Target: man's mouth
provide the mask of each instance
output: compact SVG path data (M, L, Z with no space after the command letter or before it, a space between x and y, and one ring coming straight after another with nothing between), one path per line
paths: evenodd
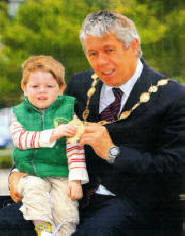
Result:
M108 70L101 73L103 74L101 75L108 76L112 75L115 71L115 69L110 69L112 70Z

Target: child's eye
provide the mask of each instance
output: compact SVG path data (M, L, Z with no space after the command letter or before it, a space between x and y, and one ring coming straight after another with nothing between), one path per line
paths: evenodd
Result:
M38 85L34 85L31 87L35 88L38 88Z
M52 88L53 86L52 85L48 85L48 88Z

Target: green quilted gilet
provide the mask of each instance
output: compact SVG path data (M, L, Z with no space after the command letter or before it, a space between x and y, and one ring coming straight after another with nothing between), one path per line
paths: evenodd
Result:
M15 148L13 154L13 158L16 164L17 168L21 171L41 177L68 177L68 167L66 153L66 138L64 137L57 140L55 145L51 148L39 148L22 150L16 147ZM75 99L72 97L66 96L62 96L57 98L57 99L53 104L43 111L41 111L30 103L27 98L22 103L18 105L13 108L14 113L18 121L23 125L26 130L31 131L40 131L54 128L56 124L61 123L66 123L73 119L74 111L74 105Z

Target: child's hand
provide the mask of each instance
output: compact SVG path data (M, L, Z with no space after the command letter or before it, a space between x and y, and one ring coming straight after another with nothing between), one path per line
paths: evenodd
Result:
M74 136L76 134L76 130L75 126L68 124L61 124L63 125L59 125L56 129L56 134L58 137L59 138L64 137L62 136L70 137Z
M82 189L81 182L80 180L72 180L74 181L69 181L68 186L68 196L73 200L77 200L82 198L83 197L83 193Z
M76 129L73 125L67 124L62 124L60 125L56 128L53 130L50 140L50 142L52 142L64 136L69 137L71 137L75 135L76 133Z

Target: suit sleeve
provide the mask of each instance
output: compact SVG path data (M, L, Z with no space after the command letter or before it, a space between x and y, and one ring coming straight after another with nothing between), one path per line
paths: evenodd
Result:
M153 145L157 146L154 151L150 152L145 152L138 149L134 148L124 145L120 145L121 154L116 160L113 165L119 172L134 173L138 174L157 173L161 174L180 173L183 169L185 161L185 90L181 91L181 92L169 107L167 112L164 114L163 119L164 126L158 136L159 143ZM170 92L168 95L170 96Z

